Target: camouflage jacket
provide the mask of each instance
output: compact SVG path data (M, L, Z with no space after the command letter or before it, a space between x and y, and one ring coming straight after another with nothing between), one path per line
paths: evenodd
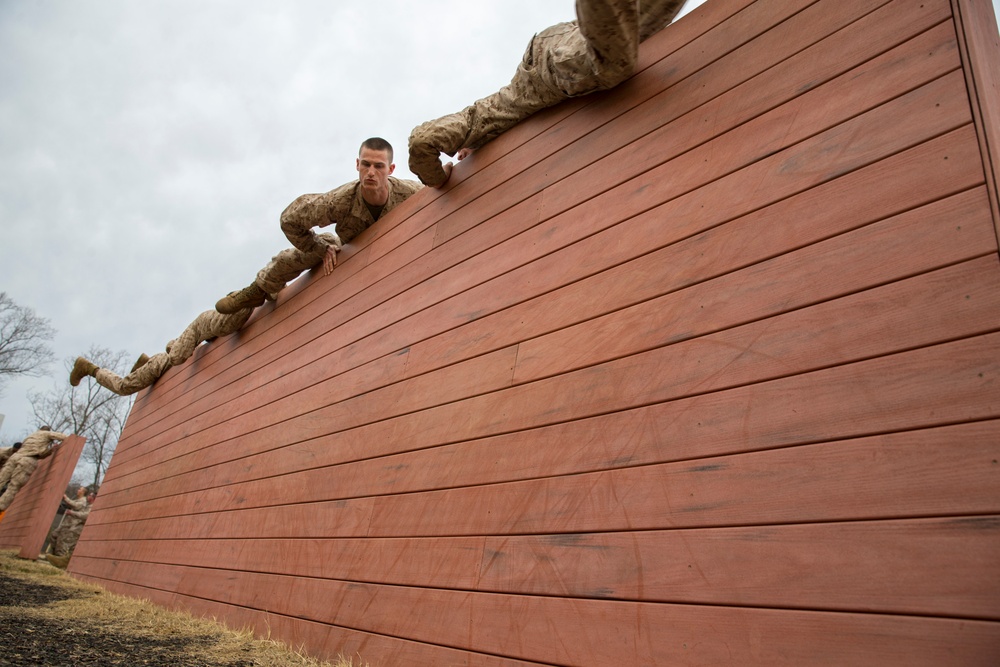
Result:
M335 231L343 243L348 242L376 222L362 197L359 179L326 193L302 195L290 204L281 215L281 228L293 246L306 253L314 254L322 252L329 244L321 241L311 228L336 225ZM420 183L389 176L389 197L381 212L380 217L393 209L423 187Z
M25 438L21 447L16 454L18 456L42 456L47 454L50 448L50 442L54 440L62 441L71 436L59 432L51 431L38 430Z

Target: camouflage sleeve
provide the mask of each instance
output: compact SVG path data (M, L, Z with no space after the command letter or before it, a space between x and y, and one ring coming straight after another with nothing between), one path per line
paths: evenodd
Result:
M344 221L349 216L359 181L352 181L324 194L310 194L301 196L291 203L281 215L281 229L293 246L305 253L320 255L325 252L330 243L312 231L312 227L324 227ZM337 233L345 242L349 241L342 230L338 229Z
M397 179L396 183L398 183L398 188L401 193L400 202L404 201L411 196L425 187L422 183L415 181L403 179ZM394 185L394 191L396 188Z
M312 230L315 225L323 226L331 223L323 217L325 212L317 201L322 195L310 194L300 196L289 205L282 213L280 219L280 226L286 237L293 246L303 252L312 254L321 253L321 242Z
M553 54L547 50L551 44L560 42L562 38L545 37L551 33L563 34L570 31L577 32L572 24L560 23L546 29L531 38L509 84L492 94L475 101L465 112L469 127L463 147L477 150L540 109L553 105L565 98L565 94L553 88L544 81L545 63Z
M639 10L639 37L640 43L672 22L684 4L684 0L641 0Z
M85 497L78 500L69 498L69 497L64 495L63 502L68 505L74 510L79 510L87 504L87 501Z
M382 214L385 215L396 207L404 202L415 193L423 189L424 185L417 181L403 179L399 179L389 176L390 190L390 194Z
M84 507L74 510L69 510L65 513L78 519L84 519L88 518L90 512L90 508L86 506L86 502Z
M465 145L470 129L469 116L471 107L462 111L434 120L426 122L414 128L409 138L409 151L408 164L410 171L417 175L421 182L428 186L437 187L443 184L447 179L447 175L442 166L440 159L441 152L453 157Z

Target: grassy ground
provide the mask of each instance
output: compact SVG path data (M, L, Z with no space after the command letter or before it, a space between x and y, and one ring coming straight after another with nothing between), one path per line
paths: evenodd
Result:
M234 632L217 623L182 613L172 612L147 602L112 594L99 587L78 581L50 564L18 559L13 551L0 551L0 666L46 665L50 667L125 666L140 665L146 667L368 667L355 659L342 659L333 664L314 660L276 641L255 639L250 631Z

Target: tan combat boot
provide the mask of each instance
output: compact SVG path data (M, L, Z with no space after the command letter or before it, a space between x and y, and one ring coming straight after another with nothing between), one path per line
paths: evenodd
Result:
M133 366L130 371L131 374L143 366L148 362L149 358L144 352L138 358Z
M267 295L255 282L247 287L237 291L231 292L225 297L219 300L216 304L216 310L223 314L233 314L244 308L251 307L257 307L263 304Z
M82 357L78 357L75 362L70 374L70 384L75 387L79 385L80 381L86 376L94 376L99 368L97 365Z
M68 565L69 560L69 556L57 556L50 554L46 554L45 559L51 564L61 569L65 569Z

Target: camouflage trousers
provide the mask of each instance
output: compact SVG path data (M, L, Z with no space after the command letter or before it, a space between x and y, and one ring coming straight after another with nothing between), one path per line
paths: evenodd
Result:
M306 252L294 247L285 249L273 257L268 264L259 271L255 283L268 294L274 297L290 282L295 279L305 271L316 267L322 262L327 250L328 245L339 248L341 244L339 238L330 232L316 235L325 244L315 252Z
M64 517L63 521L52 535L52 553L56 556L64 557L71 556L84 527L84 522L76 519L70 520L73 517Z
M202 312L182 333L179 337L169 342L166 347L166 352L153 355L145 364L123 378L107 368L99 368L94 375L98 383L116 394L124 396L132 394L155 383L160 376L173 366L182 364L191 357L200 343L233 333L242 327L253 313L253 308L245 308L232 314L221 314L214 310Z
M38 466L38 459L32 456L19 456L15 454L8 461L0 471L0 488L7 487L0 497L0 511L4 511L10 506L19 490L28 480Z
M146 364L124 377L119 376L109 369L99 368L95 375L95 379L99 384L117 394L123 396L132 394L151 385L165 372L173 365L170 355L166 353L158 353L149 358Z
M166 349L172 365L179 365L191 357L197 347L200 343L231 334L237 331L247 322L254 308L244 308L232 314L222 314L214 310L204 311L184 330L180 336L167 344Z

